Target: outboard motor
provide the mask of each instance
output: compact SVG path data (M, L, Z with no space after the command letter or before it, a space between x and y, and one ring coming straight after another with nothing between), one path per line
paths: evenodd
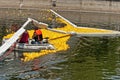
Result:
M44 39L43 38L42 43L48 43L48 39Z

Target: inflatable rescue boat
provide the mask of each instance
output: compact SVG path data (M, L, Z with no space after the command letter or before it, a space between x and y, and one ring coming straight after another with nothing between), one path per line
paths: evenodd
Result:
M44 39L40 42L36 42L32 39L30 39L28 44L26 43L15 43L8 49L13 48L15 48L12 50L19 51L34 51L47 50L51 50L55 49L53 45L48 42L47 39ZM3 39L3 45L7 40L8 39Z

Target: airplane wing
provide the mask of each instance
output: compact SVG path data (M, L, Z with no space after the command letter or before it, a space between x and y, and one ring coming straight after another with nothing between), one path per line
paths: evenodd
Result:
M118 31L109 30L103 29L93 28L83 27L79 27L68 20L54 11L52 9L51 12L57 16L56 18L57 20L66 24L66 26L60 28L52 29L51 30L58 32L63 32L69 34L74 34L72 33L76 34L77 37L86 36L87 36L91 37L89 36L94 37L109 36L120 36L120 32Z
M118 31L111 30L101 29L94 28L82 27L77 27L76 29L78 30L75 30L75 31L77 35L75 36L79 37L83 36L92 37L96 37L109 36L107 37L114 36L115 37L120 36L120 32Z
M0 56L2 56L6 50L7 50L15 43L13 42L17 42L15 41L19 38L20 34L21 36L22 34L25 30L24 28L30 21L31 23L31 19L28 18L28 19L18 31L9 39L0 47Z
M48 28L48 24L42 22L38 22L38 21L31 18L33 25L39 28L43 29L47 29Z

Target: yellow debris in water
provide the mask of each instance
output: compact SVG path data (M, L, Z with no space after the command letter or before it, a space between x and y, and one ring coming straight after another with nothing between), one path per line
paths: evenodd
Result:
M6 39L9 38L13 36L13 33L9 34L3 37Z
M94 28L80 27L76 28L78 27L74 27L69 24L69 23L62 19L58 17L57 20L61 22L66 24L68 26L66 26L62 28L56 28L59 30L67 31L68 32L73 31L79 33L112 33L114 31L110 30L98 29Z
M39 52L35 53L35 51L32 55L32 57L30 57L28 53L24 54L26 55L26 60L23 61L28 61L40 56L47 54L52 53L59 51L67 50L69 48L69 44L68 46L67 41L69 40L70 36L62 37L60 36L64 36L67 34L63 34L55 32L54 32L44 29L42 29L43 35L45 37L49 37L49 42L54 45L55 48L57 49L53 50L43 50ZM80 28L77 28L72 26L68 23L65 21L59 18L57 19L60 20L62 22L67 24L67 26L60 28L56 28L56 29L65 31L70 32L68 31L73 31L79 33L109 33L113 32L110 30L106 30L91 28L82 28L84 27ZM62 38L59 38L60 37Z
M23 54L25 57L24 61L26 61L33 60L33 59L41 56L44 55L51 53L56 53L54 52L66 50L69 48L69 44L68 46L67 42L70 37L71 36L63 37L63 39L61 36L63 36L67 34L63 34L55 32L54 32L44 29L42 29L43 37L46 38L44 37L49 37L49 43L53 44L55 48L55 50L42 50L39 52L31 52L27 53L29 52ZM33 30L32 30L28 32L30 33L28 34L32 35L33 33L32 34ZM56 38L59 37L61 37L61 38ZM55 38L57 39L54 39Z
M53 44L55 48L55 50L42 50L39 52L24 52L23 54L25 58L24 57L23 61L29 61L41 56L44 55L51 53L55 53L55 52L67 50L69 48L69 44L68 46L67 41L69 41L70 36L67 34L63 34L55 32L50 31L46 29L42 29L43 37L46 38L44 37L49 37L49 43ZM58 30L62 30L68 32L73 31L79 33L110 33L113 31L109 30L96 29L92 28L83 28L85 27L77 28L70 25L70 24L63 20L59 18L56 19L62 22L67 24L67 26L60 28L55 28ZM34 30L29 30L28 33L29 31L30 38L32 38L32 33L33 35ZM9 38L14 34L10 34L4 37L5 38ZM62 37L62 36L66 36L67 37Z
M46 38L44 37L49 37L49 43L53 44L55 48L55 50L42 50L39 52L24 52L23 54L25 58L23 59L22 60L26 62L27 61L29 61L41 56L44 55L51 53L56 53L54 52L66 50L69 48L69 44L68 46L67 42L70 37L70 36L65 37L61 37L61 36L65 36L67 34L63 34L55 32L54 32L44 29L42 29L43 37ZM30 38L32 38L32 33L33 35L34 30L29 30L28 33L29 31ZM5 38L9 38L14 34L10 34L4 37ZM62 38L59 38L60 37Z

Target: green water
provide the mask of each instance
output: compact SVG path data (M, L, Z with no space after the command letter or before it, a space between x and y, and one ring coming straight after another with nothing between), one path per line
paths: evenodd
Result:
M0 80L120 80L120 46L119 48L120 42L120 38L81 38L78 43L74 48L72 51L66 53L50 54L39 58L29 62L23 63L17 59L13 60L6 60L2 63L0 65ZM39 70L32 70L32 66L36 66L35 65L39 67L42 66L44 67L37 69Z
M70 43L71 43L77 42L77 44L73 45L71 50L67 52L67 51L55 54L51 54L43 56L39 58L29 62L25 62L25 63L20 61L19 58L14 59L14 57L10 58L6 58L5 60L0 62L0 80L120 80L120 38L112 38L114 37L106 38L107 37L97 38L82 37L77 41L74 40L74 42L70 41ZM42 21L46 19L41 20L43 16L39 16L39 18L38 19L38 15L43 15L44 12L36 11L24 10L21 12L13 10L7 10L9 11L4 10L0 12L2 15L0 16L2 16L0 20L1 21L0 26L9 26L14 22L20 24L18 25L22 25L27 18L27 17L31 17L36 19ZM39 67L38 70L32 70L35 66ZM99 19L99 15L95 17L98 19ZM92 16L87 14L89 14L89 13L83 15ZM105 16L108 14L103 14L101 15ZM2 34L1 33L2 36L0 36L1 37L4 35ZM1 30L0 32L3 33ZM86 19L88 19L87 16ZM7 14L10 13L12 14Z
M75 54L77 55L68 58L67 66L68 64L68 66L63 69L63 73L65 73L67 72L62 79L63 80L120 80L120 62L119 64L120 60L119 45L120 43L119 38L92 38L94 39L86 38L90 41L86 41L84 40L79 43L81 44L79 44L77 49L71 54ZM86 45L83 45L83 43L86 43Z

